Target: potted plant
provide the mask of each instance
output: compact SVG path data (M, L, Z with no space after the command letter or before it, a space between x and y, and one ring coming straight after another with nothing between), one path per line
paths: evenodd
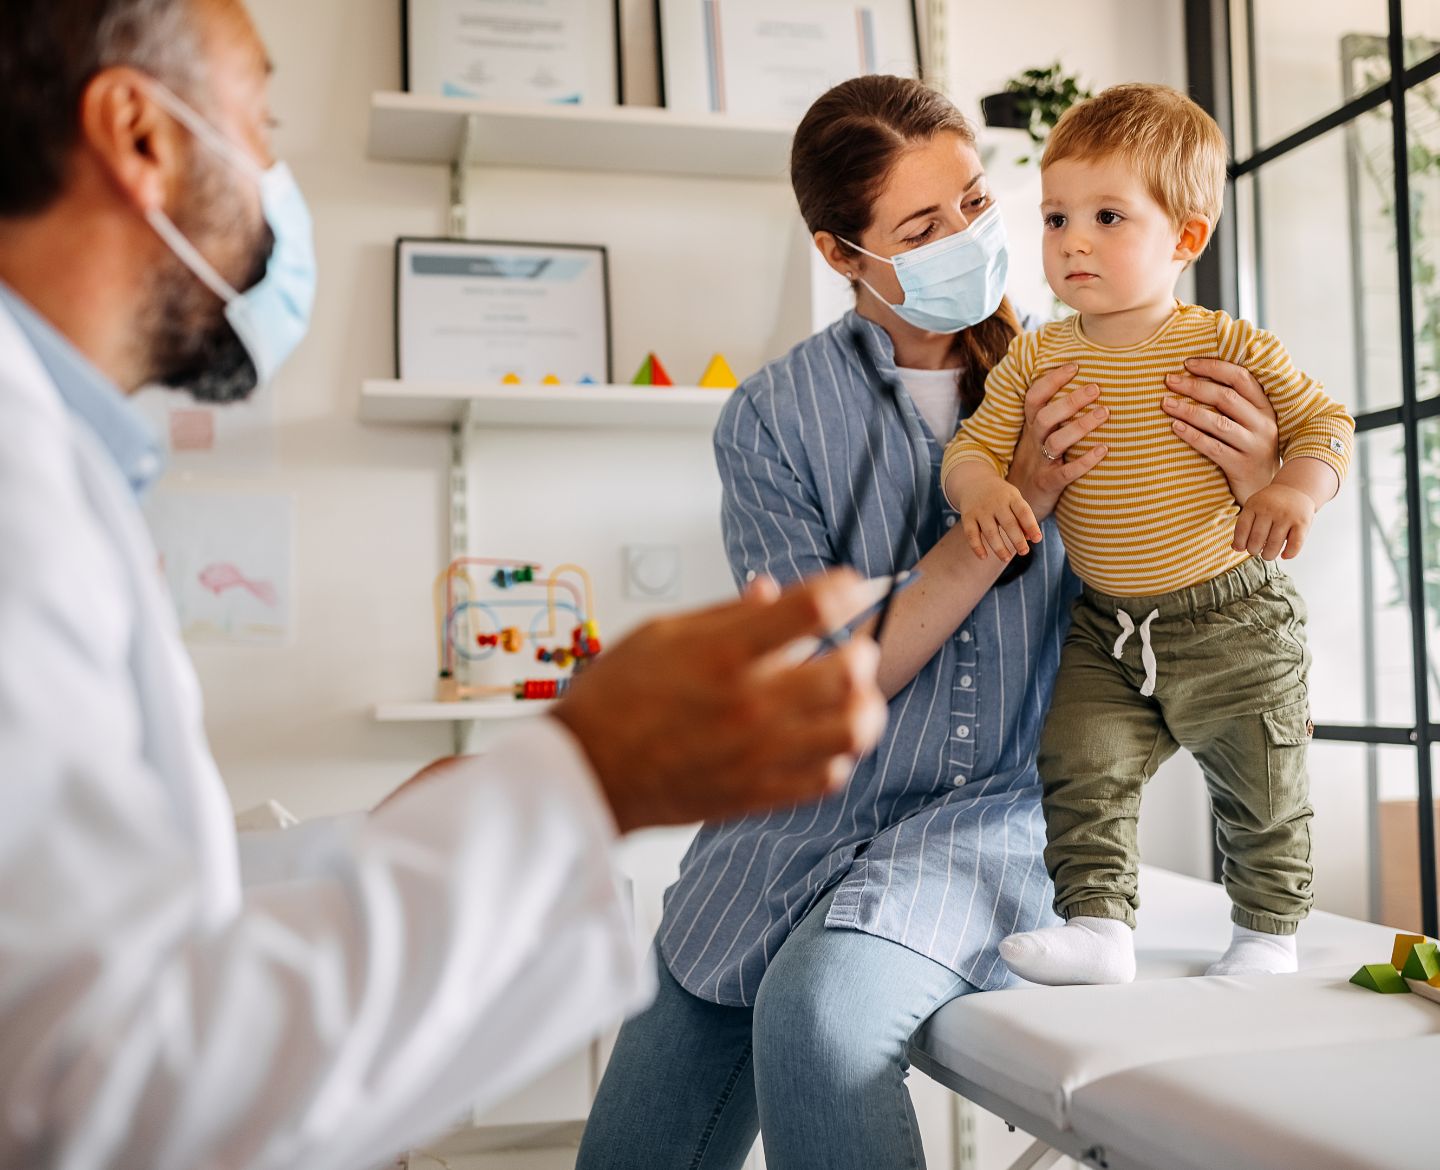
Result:
M1067 109L1078 101L1092 97L1091 92L1080 84L1077 76L1065 73L1060 62L1056 62L1047 67L1027 69L1008 80L1001 92L984 97L981 101L982 115L987 126L1025 130L1036 148L1043 145L1049 133ZM1029 162L1029 155L1016 160L1021 163Z

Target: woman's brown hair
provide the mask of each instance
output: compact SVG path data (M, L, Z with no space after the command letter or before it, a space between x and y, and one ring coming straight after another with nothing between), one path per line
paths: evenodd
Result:
M790 174L799 209L810 233L829 231L848 254L854 254L839 237L855 240L871 225L873 206L899 156L909 147L926 141L941 131L955 132L972 145L976 138L970 123L948 99L917 80L887 75L867 75L838 84L814 102L799 125L792 144ZM956 334L951 353L963 359L957 382L964 412L971 412L983 398L985 378L1020 330L1018 316L1004 297L992 317Z

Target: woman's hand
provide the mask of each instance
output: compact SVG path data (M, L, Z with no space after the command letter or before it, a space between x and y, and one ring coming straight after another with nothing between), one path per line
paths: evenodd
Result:
M1279 467L1278 432L1274 410L1258 381L1246 368L1214 358L1189 358L1185 363L1187 373L1167 376L1167 390L1171 392L1161 404L1174 421L1173 430L1179 438L1219 467L1226 477L1235 500L1243 507L1252 495L1270 485Z
M1055 397L1078 372L1078 366L1069 364L1050 370L1035 380L1025 396L1025 426L1017 443L1008 478L1028 502L1037 521L1043 520L1053 511L1064 489L1104 459L1107 448L1099 443L1074 461L1065 460L1066 451L1105 422L1109 411L1098 403L1099 387L1092 384L1063 397Z

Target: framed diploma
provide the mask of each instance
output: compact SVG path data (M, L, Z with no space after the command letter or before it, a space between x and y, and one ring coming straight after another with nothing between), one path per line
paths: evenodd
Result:
M609 106L620 104L622 87L619 36L619 0L402 0L402 23L404 88L410 92L520 104L576 104Z
M537 384L551 377L564 384L611 381L608 257L603 246L438 239L400 238L396 246L396 369L399 379L499 384L507 380Z
M689 113L711 112L756 119L798 122L815 98L838 82L869 72L919 76L920 51L915 0L656 0L660 34L663 105Z

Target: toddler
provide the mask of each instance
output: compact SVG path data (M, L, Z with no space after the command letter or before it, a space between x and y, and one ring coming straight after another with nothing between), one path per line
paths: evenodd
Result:
M1105 458L1064 492L1056 514L1071 564L1085 586L1074 610L1039 753L1048 841L1045 856L1064 925L1010 935L1000 952L1014 973L1039 984L1120 983L1134 978L1133 927L1138 906L1136 825L1143 785L1178 747L1188 748L1203 769L1219 831L1224 883L1233 905L1233 942L1209 974L1281 973L1296 969L1295 931L1311 905L1311 849L1305 755L1309 734L1304 603L1274 560L1298 553L1317 510L1337 492L1352 453L1354 420L1293 364L1277 337L1224 313L1178 302L1173 291L1183 270L1203 252L1222 209L1228 151L1218 127L1195 103L1168 87L1134 84L1114 87L1068 111L1052 132L1041 162L1046 280L1074 315L1017 338L988 378L984 401L946 449L942 482L977 555L1007 559L1041 538L1033 513L1004 476L1022 428L1025 389L1046 370L1073 363L1079 371L1062 393L1096 385L1107 420L1067 456L1103 442ZM1179 440L1161 406L1169 376L1183 374L1185 358L1213 356L1245 366L1261 383L1276 413L1283 464L1269 485L1237 504L1220 469Z

